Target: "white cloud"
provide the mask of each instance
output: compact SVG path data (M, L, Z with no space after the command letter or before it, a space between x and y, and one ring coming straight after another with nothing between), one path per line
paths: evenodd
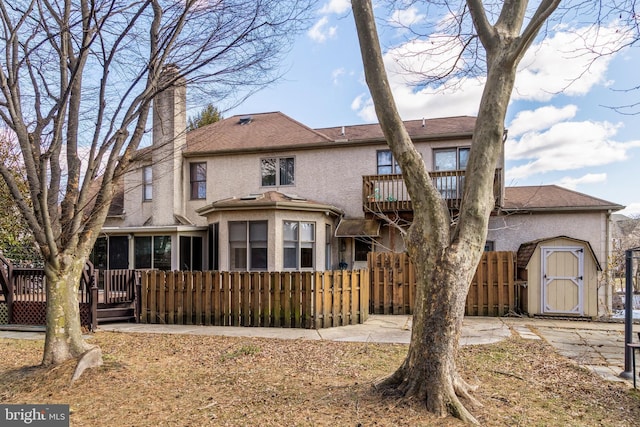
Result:
M530 160L526 163L512 168L507 171L507 181L553 171L571 170L608 164L625 160L630 149L636 147L640 147L640 141L617 142L613 139L617 132L619 126L606 122L582 121L584 122L565 122L556 124L543 132L527 132L518 140L509 139L506 144L505 151L507 159L513 161Z
M624 209L616 213L625 215L631 217L639 217L640 219L640 202L635 202L628 204Z
M571 189L576 190L578 186L585 184L589 184L600 183L605 182L607 178L607 174L603 173L595 174L590 173L578 178L566 177L562 178L557 184L563 187Z
M409 8L401 10L395 10L392 14L388 21L392 26L400 27L405 28L416 24L421 22L425 20L426 15L419 13L417 8L413 6L409 7Z
M522 99L540 101L548 101L560 93L571 96L585 95L597 84L608 84L605 74L616 51L629 41L626 35L617 26L601 27L591 26L577 29L562 28L535 45L531 46L520 63L513 96L514 100Z
M329 38L335 37L337 30L337 26L328 26L329 20L325 15L317 21L306 34L313 40L320 43L325 42Z
M605 73L615 55L611 53L627 40L614 26L596 29L589 27L578 29L559 28L542 42L532 46L521 63L512 100L523 100L548 101L559 93L571 96L584 95L597 84L607 84ZM458 40L444 34L433 34L427 39L413 40L390 50L384 54L385 66L399 112L404 119L453 115L476 115L485 78L449 80L443 85L426 88L418 86L421 79L420 72L431 75L441 74L454 67L462 48ZM540 119L546 111L548 116L545 120L551 124L555 113L563 116L565 120L575 115L575 107L570 105L556 110L541 110L537 114ZM527 132L537 125L524 117L516 118L510 127L511 134ZM360 102L357 114L365 120L375 120L371 102ZM608 55L597 57L602 53Z
M344 68L339 68L332 71L332 80L334 85L340 84L339 83L339 78L346 73Z
M351 6L350 0L331 0L321 8L319 12L321 14L342 14L349 10Z
M521 135L527 132L548 129L554 124L574 118L578 109L576 105L568 105L561 108L551 105L539 108L535 110L527 110L518 112L516 116L508 126L509 136L513 137Z

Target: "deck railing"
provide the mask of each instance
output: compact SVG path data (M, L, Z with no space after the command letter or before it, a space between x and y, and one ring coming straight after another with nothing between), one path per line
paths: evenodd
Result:
M369 175L363 176L363 206L365 211L382 212L407 212L413 209L410 198L401 174L390 174L386 175ZM440 192L450 209L460 209L462 194L465 178L465 170L454 170L450 171L440 171L428 172L435 186ZM496 169L494 181L494 194L497 206L502 205L502 169Z

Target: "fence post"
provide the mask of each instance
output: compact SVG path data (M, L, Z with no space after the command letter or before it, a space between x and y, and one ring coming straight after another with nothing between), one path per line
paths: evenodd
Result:
M135 284L134 287L134 312L136 320L136 324L141 322L142 305L142 300L141 296L142 292L142 284L141 282L142 276L140 272L134 270L132 273L132 278Z
M97 272L93 272L90 276L90 299L91 323L90 327L92 331L96 332L98 325L98 297L98 286L96 278Z

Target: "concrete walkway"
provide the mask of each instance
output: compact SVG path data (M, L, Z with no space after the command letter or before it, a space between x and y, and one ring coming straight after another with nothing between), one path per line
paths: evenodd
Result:
M465 317L460 345L474 345L495 343L517 333L521 338L537 340L543 339L553 346L560 354L591 370L607 380L631 382L618 377L624 369L624 325L620 323L609 323L520 318ZM100 325L100 331L231 336L236 337L253 337L287 339L298 339L409 344L410 340L411 324L411 316L371 315L364 324L315 330L274 328L230 327L144 324L121 323ZM33 339L43 339L44 335L41 328L25 332L11 331L0 331L0 338Z

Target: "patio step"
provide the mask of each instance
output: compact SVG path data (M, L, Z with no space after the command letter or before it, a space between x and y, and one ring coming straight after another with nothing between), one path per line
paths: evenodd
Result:
M135 313L133 307L109 307L107 308L98 308L97 316L98 318L98 324L112 322L135 321Z

